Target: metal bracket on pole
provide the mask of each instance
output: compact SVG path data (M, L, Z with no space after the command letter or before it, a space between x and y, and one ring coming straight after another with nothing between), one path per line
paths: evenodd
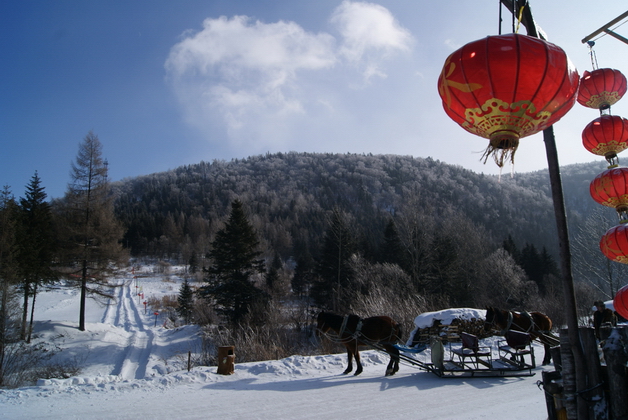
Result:
M603 32L614 37L619 40L627 44L628 44L628 39L616 33L609 29L612 26L620 22L628 17L628 11L621 15L604 25L586 37L581 40L582 43L586 43L595 37Z

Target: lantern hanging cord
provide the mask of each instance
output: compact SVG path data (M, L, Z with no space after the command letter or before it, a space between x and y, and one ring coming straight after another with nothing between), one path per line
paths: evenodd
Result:
M597 71L598 67L598 66L596 54L593 48L596 42L592 41L587 41L587 44L589 48L589 54L591 58L592 69Z
M519 29L522 21L522 17L525 6L526 5L519 7L519 11L517 17L517 23L515 33L516 35L519 31Z

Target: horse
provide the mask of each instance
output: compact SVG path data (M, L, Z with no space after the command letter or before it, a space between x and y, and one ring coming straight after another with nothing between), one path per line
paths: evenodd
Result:
M492 329L498 329L503 334L509 330L523 331L529 334L532 339L536 339L544 345L545 353L542 364L545 365L549 364L551 360L551 354L550 349L551 343L550 339L547 335L550 331L552 327L552 320L546 315L539 312L518 312L502 310L492 307L487 307L484 328L486 332Z
M399 369L399 350L394 346L401 338L402 332L400 324L387 316L376 316L362 319L356 315L349 315L343 316L327 312L320 312L317 318L317 333L324 334L333 341L343 344L347 348L348 366L342 374L348 374L353 370L352 359L355 358L357 368L354 375L359 375L363 370L359 355L358 346L382 347L391 358L386 370L386 376L394 375Z

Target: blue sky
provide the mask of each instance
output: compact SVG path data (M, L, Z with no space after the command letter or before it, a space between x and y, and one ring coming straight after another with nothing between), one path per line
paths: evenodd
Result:
M447 55L464 44L498 32L498 1L460 1L384 0L376 2L268 0L33 1L11 0L0 3L0 184L10 186L15 196L20 198L36 170L49 197L62 197L69 181L70 163L75 159L80 141L91 130L100 138L113 181L216 159L227 160L278 151L396 154L430 157L488 174L499 173L494 164L479 162L487 141L467 133L445 115L435 84ZM563 47L580 72L592 69L589 51L579 40L627 10L625 1L611 0L598 4L583 0L545 2L531 1L535 19L553 43ZM581 147L581 129L600 114L576 104L571 112L555 125L560 164L602 160ZM608 36L596 40L595 50L599 66L616 68L628 75L628 46ZM522 139L514 170L522 173L547 167L541 134ZM628 98L612 107L612 114L628 117ZM511 32L510 15L504 10L503 33ZM618 33L628 37L628 26L616 28Z

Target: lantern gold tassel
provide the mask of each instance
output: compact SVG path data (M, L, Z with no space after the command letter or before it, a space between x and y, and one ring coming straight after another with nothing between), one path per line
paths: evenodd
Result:
M503 168L505 162L510 161L514 166L514 156L519 144L519 138L512 135L493 135L490 140L489 145L485 150L480 160L485 164L489 157L492 157L498 167Z

